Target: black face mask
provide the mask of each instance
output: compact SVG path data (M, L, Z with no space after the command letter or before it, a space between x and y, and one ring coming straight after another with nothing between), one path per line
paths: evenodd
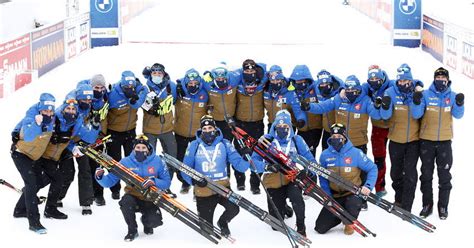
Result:
M243 73L243 79L244 81L249 83L254 82L255 82L257 78L256 76L256 72L251 74Z
M413 83L405 84L406 85L401 85L397 83L397 86L400 91L401 92L407 94L413 92L414 88Z
M75 121L77 119L77 115L75 114L64 112L63 116L66 121L66 123L70 123Z
M94 90L93 92L95 100L96 99L101 99L103 97L104 93L104 91L98 91Z
M287 138L289 133L289 128L285 127L276 127L275 130L276 128L276 133L278 137L279 138L283 140Z
M216 86L220 89L224 89L228 87L228 84L227 79L219 80L216 79L215 82Z
M352 103L354 103L357 98L360 94L359 91L351 91L347 92L347 90L345 94L347 99Z
M193 86L187 85L187 89L188 91L191 95L195 95L199 90L199 84Z
M138 162L142 162L146 160L148 153L149 152L143 151L135 151L135 157Z
M276 83L278 84L273 83L269 83L269 91L273 93L277 93L281 90L282 86L282 83Z
M42 114L43 120L42 119L42 124L48 125L49 124L52 122L52 117L54 116L50 116L48 115Z
M448 87L447 82L443 80L434 80L434 85L437 91L440 92L444 92Z
M329 138L329 142L328 142L335 150L339 152L344 145L344 143L343 138Z
M330 97L330 96L332 89L332 84L328 84L322 85L320 84L318 87L319 90L322 96L326 98Z
M89 103L80 101L79 104L79 108L82 110L87 110L89 109L91 105Z
M217 136L217 132L216 131L213 131L209 132L202 132L201 135L201 140L207 144L210 145L213 143Z
M124 93L124 94L127 98L131 98L136 95L135 90L133 87L129 88L131 87L123 87L122 89Z
M381 87L383 83L384 82L380 79L376 80L369 80L367 81L371 88L375 91L379 90Z
M305 81L304 83L294 83L294 86L297 91L301 92L305 91L308 85L309 84Z

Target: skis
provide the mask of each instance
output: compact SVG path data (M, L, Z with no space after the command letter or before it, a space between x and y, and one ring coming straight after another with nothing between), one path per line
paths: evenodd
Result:
M425 231L432 233L436 228L435 226L428 222L398 206L372 193L368 196L363 195L360 193L361 187L354 184L346 180L339 175L334 173L318 164L310 161L303 157L299 155L294 155L290 157L296 162L306 167L317 174L335 183L363 199L368 201L375 205L392 214L420 228Z
M81 152L93 159L99 164L128 184L137 189L144 195L145 199L152 202L156 205L168 212L173 216L194 230L213 243L217 244L222 237L220 229L210 224L184 205L172 198L161 190L154 186L146 190L142 188L141 183L146 180L139 176L123 165L116 161L108 155L102 152L99 152L90 147L81 147ZM232 242L236 242L231 236L225 238Z
M232 132L236 139L241 140L247 147L251 148L263 158L271 164L276 164L280 165L279 171L283 173L289 180L294 182L309 196L314 199L342 221L345 225L349 225L357 232L364 237L371 235L375 238L376 234L372 232L354 217L322 189L317 184L310 176L306 174L308 172L303 168L299 168L288 156L271 145L271 142L264 138L263 138L258 141L256 140L239 127L233 126Z
M22 189L17 188L3 179L0 179L0 184L5 186L15 191L20 194L23 194ZM44 196L39 196L38 199L38 204L41 204L47 200L48 199Z
M272 227L276 229L280 232L286 235L285 227L281 225L283 224L278 219L272 216L266 211L260 208L245 198L238 194L234 192L230 189L219 184L210 179L204 175L183 163L172 156L168 154L163 153L162 159L169 165L188 175L192 178L197 181L207 181L207 187L217 194L222 196L226 198L231 202L246 210L259 219ZM287 230L289 230L290 234L300 245L305 246L309 246L312 241L298 233L293 229L287 227Z

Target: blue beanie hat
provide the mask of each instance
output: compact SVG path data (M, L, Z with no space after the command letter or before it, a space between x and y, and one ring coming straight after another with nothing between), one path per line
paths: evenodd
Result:
M373 78L384 79L384 75L382 70L377 66L371 66L368 71L368 79Z
M133 72L129 71L126 71L122 72L122 78L121 76L120 86L123 87L131 85L134 87L136 86L136 78Z
M409 80L413 81L412 73L411 72L411 68L406 64L402 64L397 70L397 80Z
M317 78L317 82L318 84L325 83L329 83L333 82L333 80L331 74L331 73L324 69L319 72L318 71Z
M87 84L80 84L76 89L76 94L75 96L76 100L86 100L93 99L93 89L91 85Z
M350 89L354 88L357 89L361 89L361 87L359 79L354 75L351 75L347 77L344 83L344 85L346 89Z
M42 93L39 100L38 107L39 111L46 110L50 110L54 111L55 109L55 98L52 94L48 93Z

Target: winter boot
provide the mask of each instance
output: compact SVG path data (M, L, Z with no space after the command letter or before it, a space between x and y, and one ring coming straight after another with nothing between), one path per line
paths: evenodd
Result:
M128 232L128 234L124 237L124 241L126 242L130 242L134 240L134 239L138 237L138 232Z
M82 206L82 215L92 215L92 211L90 206Z
M188 186L182 185L180 192L180 194L188 194L190 189L190 186Z
M443 220L447 219L448 215L448 212L447 207L439 207L438 205L438 209L439 217L442 221Z
M245 185L238 185L237 187L238 191L244 191L245 189Z
M361 205L361 211L367 211L368 210L368 206L367 201L364 200Z
M381 198L383 198L387 193L388 192L384 189L378 192L376 192L376 195Z
M68 217L67 215L61 212L55 207L50 207L50 206L45 208L44 215L46 218L61 219L67 219Z
M225 238L226 237L230 236L230 231L228 227L228 222L223 219L219 219L218 223L217 223L219 227L221 230L221 236L222 234Z
M251 188L251 191L253 195L259 195L261 193L260 188Z
M287 204L285 204L285 210L284 215L285 213L286 218L291 218L293 215L293 209Z
M96 196L94 200L97 206L102 206L106 205L106 204L105 200L103 196L98 196L97 198Z
M47 233L47 229L41 225L42 224L38 221L29 225L29 230L30 230L38 234L45 234Z
M304 224L297 224L297 232L303 236L306 237L306 231L305 231L306 229Z
M112 192L112 199L117 200L121 199L120 198L120 192Z
M26 209L14 209L13 217L16 218L26 218L27 216L27 214Z
M147 235L152 235L154 233L153 228L149 227L144 227L144 233Z
M62 208L63 206L62 200L58 200L56 204L56 205L58 208Z
M424 206L423 207L419 215L421 218L425 218L432 214L432 212L433 204L428 204Z
M349 225L345 225L344 230L344 234L348 235L352 235L354 233L354 229Z

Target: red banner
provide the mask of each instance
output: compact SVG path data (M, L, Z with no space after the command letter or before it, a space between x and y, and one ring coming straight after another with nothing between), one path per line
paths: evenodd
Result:
M31 82L31 75L29 71L31 69L30 50L30 34L27 34L18 38L0 45L0 98L18 89Z

